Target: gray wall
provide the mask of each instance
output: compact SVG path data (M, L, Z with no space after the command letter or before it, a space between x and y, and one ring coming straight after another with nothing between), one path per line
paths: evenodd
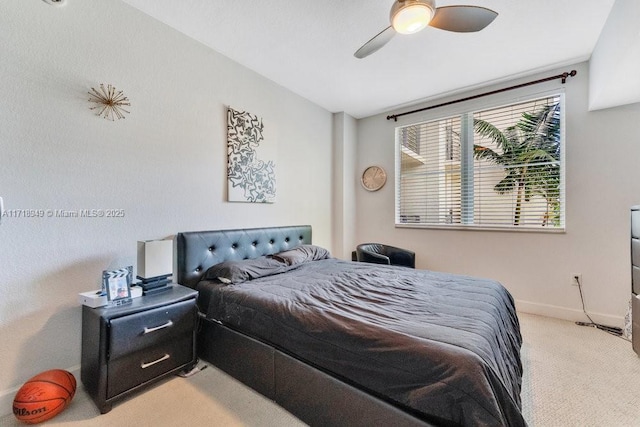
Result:
M512 292L520 310L574 320L584 320L577 286L571 286L572 273L582 273L586 305L594 320L621 326L630 296L629 207L640 202L640 141L637 125L640 115L640 104L588 112L588 65L583 63L481 90L487 91L576 69L579 74L562 85L559 80L476 101L478 105L488 102L508 102L516 97L558 89L566 91L566 233L558 234L394 228L394 128L398 126L449 114L455 106L403 117L397 123L385 120L386 114L371 117L358 121L358 169L360 173L370 164L382 164L390 175L388 184L377 193L357 192L358 221L356 234L358 241L380 241L416 250L418 267L450 272L494 278L500 281ZM463 98L473 93L462 93L455 98ZM432 104L448 101L442 98Z
M312 224L315 243L332 249L332 114L116 0L74 0L57 9L39 0L0 2L0 196L4 197L5 209L124 209L125 218L4 218L0 227L0 396L12 398L16 387L32 375L49 368L77 369L80 361L80 309L76 294L100 287L101 270L136 264L136 240L164 238L184 230ZM267 136L277 142L277 202L269 206L226 202L226 105L262 116ZM131 101L130 114L123 120L112 122L97 117L89 109L87 90L107 82L124 91Z

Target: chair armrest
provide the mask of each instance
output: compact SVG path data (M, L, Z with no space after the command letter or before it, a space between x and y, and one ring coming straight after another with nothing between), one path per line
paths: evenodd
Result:
M386 252L389 258L392 265L399 265L408 267L415 268L415 252L406 249L402 249L394 247L387 246L387 250Z
M390 265L390 260L388 256L358 248L356 252L357 252L357 260L360 262L364 262Z

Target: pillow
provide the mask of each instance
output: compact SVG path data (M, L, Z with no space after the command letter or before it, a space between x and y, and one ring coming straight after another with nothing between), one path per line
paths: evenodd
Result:
M209 268L204 276L204 280L216 280L229 284L233 283L235 284L244 282L253 279L283 272L287 270L287 265L281 261L272 258L262 257L254 259L248 259L236 261L226 261L215 265Z
M280 261L286 263L286 265L291 266L305 262L326 259L331 257L330 252L322 247L311 245L302 245L293 249L285 251L272 255L272 258Z

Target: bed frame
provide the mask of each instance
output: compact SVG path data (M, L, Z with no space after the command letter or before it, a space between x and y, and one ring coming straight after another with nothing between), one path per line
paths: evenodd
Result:
M365 426L380 425L407 426L428 426L443 425L436 420L425 420L345 381L292 356L285 351L243 334L217 322L201 317L201 324L198 331L198 356L234 377L284 408L303 421L313 426ZM209 267L223 261L252 258L275 253L304 244L311 244L311 225L193 232L177 233L177 282L194 289ZM201 298L198 304L209 304Z

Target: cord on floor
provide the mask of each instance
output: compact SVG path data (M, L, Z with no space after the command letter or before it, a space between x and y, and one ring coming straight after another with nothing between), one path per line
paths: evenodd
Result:
M627 339L622 336L623 332L621 328L603 325L595 322L593 320L589 315L586 310L584 300L580 279L577 277L575 277L576 282L577 282L581 300L582 304L583 311L586 316L590 322L575 322L576 325L581 326L585 326L594 327L598 329L606 332L615 336L619 337L628 341Z
M197 363L191 370L187 371L180 371L177 375L183 378L188 378L198 373L207 368L208 365L204 364L198 368Z

